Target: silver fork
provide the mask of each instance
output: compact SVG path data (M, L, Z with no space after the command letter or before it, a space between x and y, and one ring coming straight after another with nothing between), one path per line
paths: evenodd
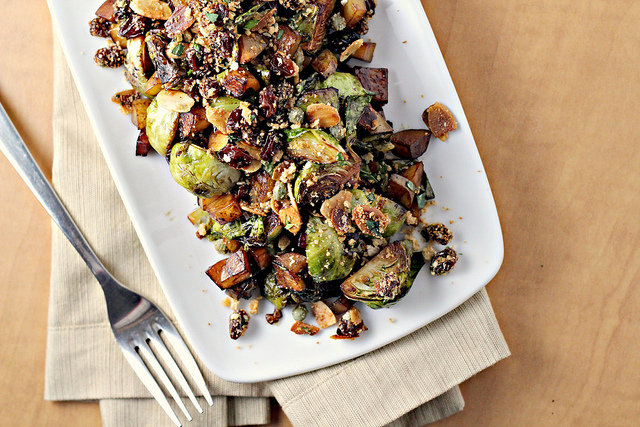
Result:
M194 359L184 341L168 318L150 301L120 284L106 269L91 248L42 172L0 103L0 149L5 155L83 259L102 287L105 296L109 320L116 339L123 352L126 359L147 388L176 425L181 427L181 422L173 411L167 398L148 367L148 364L173 398L188 420L192 418L171 381L155 355L158 354L187 395L199 413L203 411L188 383L160 336L164 336L180 359L210 406L213 402L203 377Z

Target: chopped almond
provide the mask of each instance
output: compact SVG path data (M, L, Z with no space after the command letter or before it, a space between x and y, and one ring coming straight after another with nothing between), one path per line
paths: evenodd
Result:
M311 308L312 313L318 325L323 329L333 325L337 323L336 317L329 307L322 301L312 303Z

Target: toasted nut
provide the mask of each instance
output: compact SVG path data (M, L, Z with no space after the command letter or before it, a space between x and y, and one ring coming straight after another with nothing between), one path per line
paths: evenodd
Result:
M333 325L337 323L336 317L329 307L322 301L312 303L311 308L312 313L318 325L323 329Z
M206 113L206 118L219 132L224 134L228 134L227 121L231 113L221 108L213 107L212 108L209 104L205 105Z
M309 105L307 108L306 114L308 122L321 128L330 128L340 123L340 116L338 110L333 106L326 104L319 103Z
M158 93L157 98L158 106L171 111L183 113L185 112L189 112L195 103L194 99L182 91L174 90L163 90Z
M139 15L152 19L167 20L173 14L169 4L156 0L131 0L129 4L132 10Z

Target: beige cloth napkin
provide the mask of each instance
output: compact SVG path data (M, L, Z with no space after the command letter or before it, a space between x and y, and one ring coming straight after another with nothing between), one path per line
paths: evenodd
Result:
M270 396L275 397L293 424L297 426L363 425L419 426L441 419L461 410L465 405L457 385L466 379L510 354L496 320L486 292L482 290L459 308L415 333L374 352L345 363L313 372L267 383L237 384L224 381L216 377L200 364L214 399L214 407L203 404L206 413L199 415L193 409L194 421L188 425L214 426L265 424L269 422ZM50 400L99 400L104 426L171 426L170 421L127 364L111 333L101 290L79 257L58 230L54 226L45 384L45 399ZM109 173L60 48L56 43L54 59L54 150L53 183L61 198L106 267L130 286L153 301L175 321L138 240Z

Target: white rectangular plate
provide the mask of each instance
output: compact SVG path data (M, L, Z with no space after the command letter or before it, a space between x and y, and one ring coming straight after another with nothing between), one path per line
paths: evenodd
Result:
M378 43L372 67L387 67L390 71L390 100L384 111L396 129L425 128L420 116L425 108L437 101L449 106L458 122L458 131L452 132L447 142L433 139L424 158L425 168L436 194L437 206L428 209L428 220L449 224L454 234L453 244L460 254L460 260L451 274L433 278L424 267L408 296L394 307L375 311L362 306L362 315L369 330L356 340L330 340L334 326L312 337L295 335L289 330L293 320L288 311L278 325L268 325L263 316L274 308L267 301L260 305L260 313L252 318L247 333L237 342L228 337L228 309L220 304L224 296L203 273L220 258L211 242L196 240L194 230L186 217L196 206L194 198L174 182L164 159L154 154L144 158L133 155L137 133L128 116L122 116L110 99L114 92L128 88L121 70L100 69L93 61L94 52L105 45L105 40L89 36L88 25L101 1L49 0L50 10L68 61L112 175L144 248L175 314L193 348L209 369L223 379L236 382L256 382L294 375L345 361L374 350L406 335L451 311L485 286L497 272L503 260L503 241L495 205L479 154L455 89L422 6L418 0L380 0L369 34L364 37Z

